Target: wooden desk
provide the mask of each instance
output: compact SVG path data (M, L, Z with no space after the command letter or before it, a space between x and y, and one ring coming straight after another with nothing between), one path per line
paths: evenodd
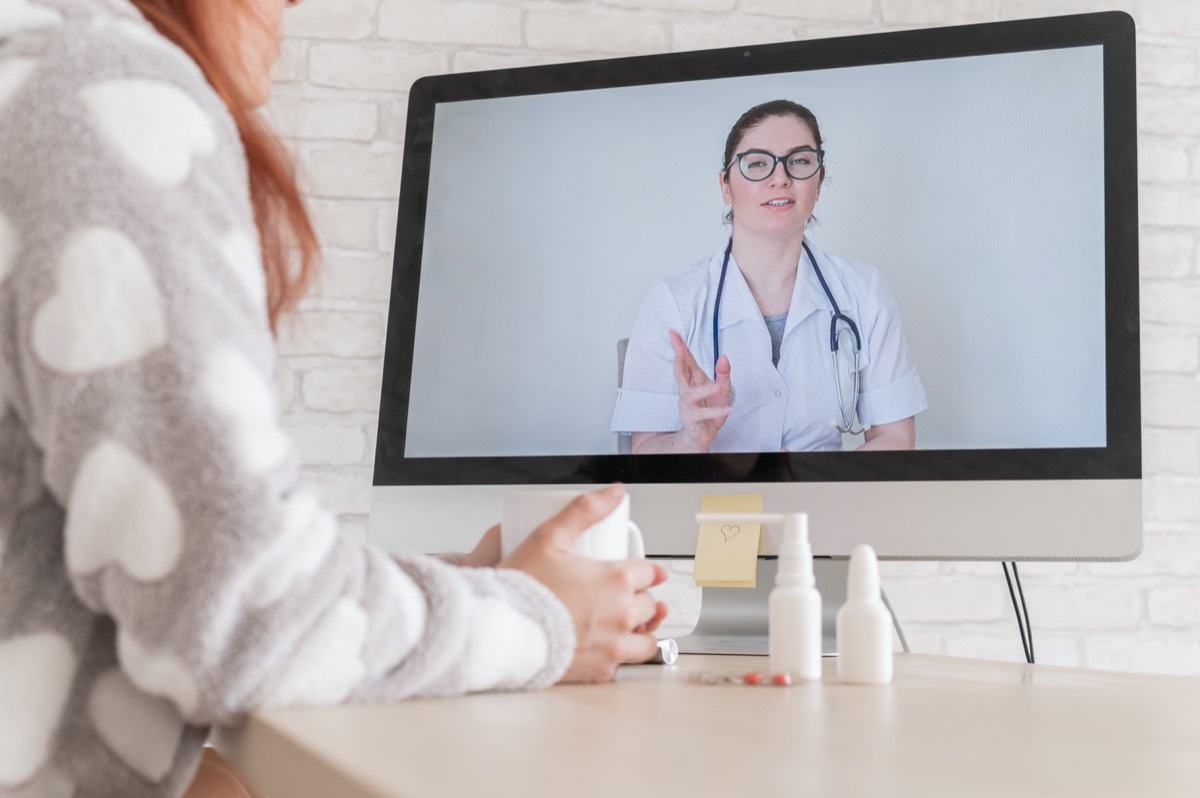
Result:
M491 798L594 798L781 796L1005 796L1200 797L1200 680L916 655L896 655L896 682L882 689L837 684L835 661L826 659L823 682L790 687L698 685L685 679L692 670L740 673L767 668L765 657L683 656L675 666L630 666L610 685L557 687L538 694L493 694L386 706L261 712L223 739L220 748L253 782L274 798Z

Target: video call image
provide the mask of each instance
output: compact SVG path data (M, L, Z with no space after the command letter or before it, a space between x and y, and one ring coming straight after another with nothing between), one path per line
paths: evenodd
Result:
M497 457L669 452L850 451L860 447L934 450L1103 447L1106 443L1104 185L1102 50L1099 46L438 104L435 111L405 457Z

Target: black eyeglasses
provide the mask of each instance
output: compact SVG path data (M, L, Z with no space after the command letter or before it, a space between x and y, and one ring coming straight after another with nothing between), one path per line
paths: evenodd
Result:
M806 180L816 174L823 165L824 150L805 146L794 150L782 156L777 156L764 150L753 149L735 155L734 160L726 168L727 173L735 161L743 177L752 182L760 182L771 176L779 163L783 162L786 174L794 180Z

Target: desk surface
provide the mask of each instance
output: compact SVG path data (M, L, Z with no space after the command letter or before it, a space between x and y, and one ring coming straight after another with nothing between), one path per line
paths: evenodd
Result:
M686 676L695 670L736 674L766 669L765 657L684 655L675 666L648 665L623 667L616 683L596 686L559 686L538 694L491 694L381 706L261 712L222 740L221 750L265 793L288 798L484 798L509 795L523 798L805 796L1172 796L1200 796L1200 680L939 657L896 654L896 680L888 688L839 685L834 660L826 659L823 682L786 687L694 684Z

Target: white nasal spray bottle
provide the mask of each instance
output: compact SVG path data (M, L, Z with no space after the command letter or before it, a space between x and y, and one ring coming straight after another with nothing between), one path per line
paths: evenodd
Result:
M808 539L808 519L806 513L767 514L703 513L696 516L698 523L738 523L782 524L783 536L779 550L775 585L769 597L768 618L769 667L771 674L788 674L795 678L807 680L820 680L822 675L822 619L821 596L815 585L811 548Z
M847 581L847 600L837 615L838 675L841 682L872 685L890 684L893 677L893 655L890 616L881 598L880 580L876 555L871 546L863 544L856 547L851 556Z

